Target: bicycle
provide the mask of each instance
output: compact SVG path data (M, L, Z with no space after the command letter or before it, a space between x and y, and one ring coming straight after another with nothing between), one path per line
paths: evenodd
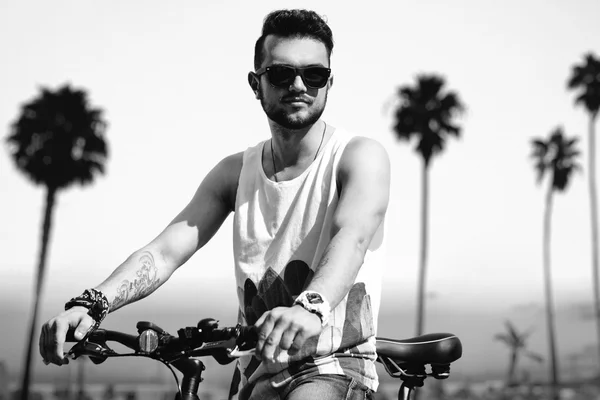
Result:
M88 356L94 364L99 364L111 357L147 357L158 361L166 365L172 373L179 388L175 396L175 400L199 400L198 391L205 365L197 357L212 356L219 364L226 365L238 357L253 353L256 342L257 334L253 327L243 326L239 324L233 327L219 328L216 320L209 318L199 321L196 327L187 327L179 329L175 337L151 322L141 321L136 324L138 335L104 329L98 329L89 333L80 341L75 340L71 332L67 337L67 342L77 342L67 353L68 358L75 359L81 356ZM378 356L377 361L382 364L389 375L402 381L398 394L398 400L408 400L415 389L423 386L425 379L429 376L439 379L449 378L450 364L462 356L462 344L457 336L447 333L432 333L402 340L376 337L376 345ZM118 353L108 346L109 341L119 343L133 350L133 353ZM180 383L173 367L182 373L183 377ZM425 371L429 365L431 372Z

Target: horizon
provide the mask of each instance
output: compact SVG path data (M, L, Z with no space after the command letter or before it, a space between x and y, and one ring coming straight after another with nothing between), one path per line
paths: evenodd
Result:
M461 340L463 347L463 356L452 364L449 381L466 382L481 382L505 379L508 366L509 352L505 345L494 340L494 335L505 331L504 320L497 320L495 305L489 305L491 313L487 314L472 305L455 302L449 308L432 306L427 322L429 326L425 333L448 332L457 335ZM113 329L134 333L136 321L150 321L173 334L180 328L195 325L199 319L210 317L217 319L221 326L235 325L237 303L230 299L222 301L220 308L210 313L211 307L207 305L180 307L176 312L164 302L178 289L169 287L168 282L155 295L109 315L102 325L105 329ZM564 382L592 377L597 370L596 349L588 343L593 339L592 320L573 318L571 307L560 307L556 311L559 338L580 336L581 342L574 341L559 347L559 366ZM93 382L141 382L158 379L167 380L171 378L165 367L151 360L136 359L110 359L100 365L86 364L87 375L97 375ZM399 312L390 305L395 299L405 303L408 299L393 292L388 284L385 289L379 321L378 337L404 339L414 336L410 324L402 325L402 321L414 321L414 310L404 309ZM546 347L544 311L541 305L524 305L507 309L512 315L511 320L522 332L535 327L527 343L527 350L545 355ZM33 365L39 382L49 383L76 373L77 361L71 361L69 366L44 366L39 360ZM547 355L545 362L540 365L522 356L517 366L520 371L529 373L533 379L544 381L547 377ZM218 380L222 385L230 379L233 365L221 366L209 357L201 359L207 366L207 373L218 373ZM20 363L18 368L9 365L10 380L17 380L21 374ZM469 326L464 326L460 320L476 320L480 322L476 331ZM383 383L389 379L382 366L377 366ZM21 349L17 348L12 351L12 358L20 361ZM20 310L14 315L7 313L8 320L12 320ZM494 364L485 363L489 359L497 360ZM149 368L153 372L150 377L145 371ZM580 332L589 332L582 338ZM124 349L119 344L114 349ZM0 354L0 363L5 358ZM0 306L0 312L7 312ZM123 371L129 372L123 377Z

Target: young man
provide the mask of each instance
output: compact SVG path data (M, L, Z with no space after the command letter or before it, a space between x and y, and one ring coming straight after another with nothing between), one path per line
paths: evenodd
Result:
M230 212L234 212L234 236L233 245L241 324L255 325L260 333L255 356L239 359L232 383L229 398L250 399L304 399L318 397L323 400L370 397L377 387L375 339L383 263L377 259L383 240L384 219L389 199L390 167L387 152L378 142L336 129L321 119L333 78L329 67L333 43L331 30L315 12L303 10L280 10L267 15L255 49L255 71L248 74L249 84L268 118L271 138L239 153L226 157L207 174L190 202L152 242L135 252L102 283L66 304L66 311L45 323L40 338L40 352L46 363L63 364L67 362L63 355L64 339L68 329L75 329L76 339L98 325L108 312L147 296L165 281L215 234Z

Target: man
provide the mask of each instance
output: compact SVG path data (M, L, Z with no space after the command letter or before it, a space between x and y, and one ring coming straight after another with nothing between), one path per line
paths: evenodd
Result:
M248 74L248 82L268 118L272 137L245 151L226 157L207 174L191 201L153 241L134 253L101 284L68 302L64 312L44 324L40 338L40 351L46 363L64 364L64 339L68 329L75 329L75 337L79 338L99 324L108 312L147 296L165 281L215 234L230 212L234 212L234 258L239 301L239 319L241 323L256 326L259 332L256 356L239 359L231 386L230 398L249 399L279 398L292 400L318 397L322 399L369 398L378 386L375 364L375 334L381 287L382 263L375 260L383 241L383 225L389 197L390 169L387 153L378 142L337 130L321 119L333 78L329 67L333 41L330 28L315 12L303 10L280 10L267 15L255 49L255 71Z

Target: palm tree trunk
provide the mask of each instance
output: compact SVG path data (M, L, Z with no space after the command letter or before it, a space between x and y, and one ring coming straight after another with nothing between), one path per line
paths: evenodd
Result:
M512 349L511 353L508 372L507 386L509 386L509 387L515 383L516 383L515 375L517 362L518 350L516 349Z
M553 187L551 182L546 197L546 206L544 218L544 230L543 253L543 258L545 290L547 325L550 359L551 399L558 400L558 361L556 355L556 348L554 322L554 310L552 290L550 260L551 226L552 204Z
M85 365L87 361L87 357L83 357L79 360L77 370L78 368L77 379L77 393L75 397L77 399L85 399Z
M46 261L50 232L52 216L55 201L56 189L48 186L47 190L44 216L42 228L41 249L39 257L33 306L32 315L30 323L29 338L26 353L21 391L21 400L27 400L29 397L29 392L31 380L31 366L34 347L34 340L36 336L37 329L36 328L40 301L42 293Z
M590 202L592 247L592 265L594 305L594 314L597 326L598 359L600 363L600 288L599 265L598 242L598 225L597 202L596 182L595 173L595 134L594 129L597 112L590 115L589 127L588 152L588 168L589 190Z
M423 164L422 185L422 197L421 220L421 245L418 286L417 311L417 320L416 335L422 335L424 331L424 327L426 292L426 267L428 244L428 187L429 183L428 174L428 163L424 160Z

